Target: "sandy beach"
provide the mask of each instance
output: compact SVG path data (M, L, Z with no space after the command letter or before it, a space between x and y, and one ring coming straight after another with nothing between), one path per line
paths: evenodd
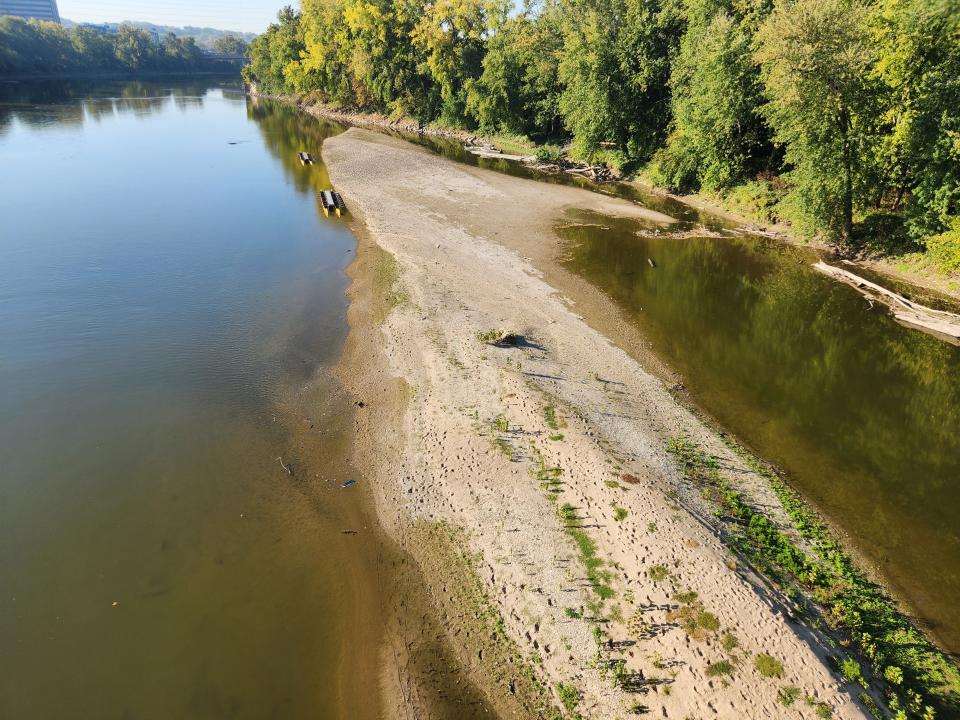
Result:
M787 527L777 496L725 444L670 393L670 370L627 354L618 343L637 331L620 322L606 299L565 274L554 261L558 244L553 228L572 209L633 217L657 226L671 219L630 203L563 186L546 185L453 163L400 140L356 128L324 142L323 157L333 182L347 202L360 243L351 271L351 333L338 373L357 399L357 456L367 460L382 525L417 562L445 641L478 691L501 717L549 717L622 718L644 715L673 718L869 717L852 690L827 667L828 639L798 621L778 588L744 568L718 537L709 509L695 488L688 486L665 445L672 438L687 438L720 460L729 478ZM424 687L427 680L401 672L426 639L403 634L404 614L398 611L382 682L394 717L445 717ZM501 347L482 341L501 330L516 334L517 341ZM786 708L783 693L798 697Z

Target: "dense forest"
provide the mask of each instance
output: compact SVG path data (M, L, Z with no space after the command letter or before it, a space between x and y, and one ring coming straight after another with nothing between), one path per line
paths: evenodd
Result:
M176 35L167 32L158 44L150 33L128 25L120 25L116 33L103 33L91 27L75 26L69 29L55 23L5 16L0 18L0 75L45 73L95 72L100 71L134 73L145 71L176 71L209 70L216 66L202 53L193 37ZM246 52L247 44L240 39L226 40L220 37L219 42L230 42L231 51Z
M263 93L307 95L307 100L501 134L520 135L546 146L567 144L573 158L605 163L672 189L713 193L765 219L787 219L804 233L826 235L844 246L896 251L926 248L942 268L960 272L960 5L954 0L543 0L514 12L505 0L303 0L300 12L286 7L272 26L251 44L252 63L244 73Z

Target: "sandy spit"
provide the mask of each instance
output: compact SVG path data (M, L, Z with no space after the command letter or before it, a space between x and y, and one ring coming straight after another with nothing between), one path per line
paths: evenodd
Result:
M567 187L542 184L453 163L400 140L357 128L324 142L323 157L335 187L343 194L361 240L350 312L352 329L339 374L364 405L357 419L358 442L376 484L377 510L385 529L416 556L414 527L427 522L461 528L487 596L501 615L506 632L526 652L551 692L564 682L580 693L576 711L586 718L629 718L642 705L653 718L815 718L817 702L828 705L836 719L868 716L826 664L828 645L817 633L796 623L776 590L739 567L693 499L663 445L670 436L686 435L723 460L776 517L777 500L725 447L717 436L672 397L661 373L651 373L583 319L529 259L537 247L556 247L554 225L572 208L633 217L658 226L672 219L630 203ZM593 593L577 549L556 509L568 503L605 563L615 596L605 601L602 647L594 640ZM400 269L396 306L371 307L372 252L390 252ZM691 636L675 619L678 594L694 592L720 629ZM387 673L386 691L398 700L393 717L430 717L429 707L405 708L412 694L401 673ZM512 330L525 338L518 347L494 348L479 341L477 334L495 328ZM503 689L473 678L502 717L523 715L501 697ZM538 467L560 468L560 492L554 504L534 475ZM630 692L619 688L601 667L621 658L633 682ZM762 676L753 664L760 653L782 662L783 678ZM788 709L777 700L778 690L796 686L802 697ZM730 661L733 675L708 675L708 665ZM461 629L452 620L446 628L454 649ZM738 647L724 650L720 637L735 634ZM617 521L614 506L627 513Z

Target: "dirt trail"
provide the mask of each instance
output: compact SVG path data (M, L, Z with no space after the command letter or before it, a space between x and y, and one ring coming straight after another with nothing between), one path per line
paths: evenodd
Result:
M778 501L707 428L674 400L663 382L583 320L521 253L509 248L555 247L553 226L570 207L628 216L659 225L671 219L623 201L563 186L540 184L450 162L402 141L356 128L324 142L323 157L335 187L342 193L362 235L394 256L401 271L394 298L399 302L380 325L355 326L342 373L369 410L357 425L377 476L379 512L387 529L403 543L416 542L409 529L426 520L461 528L486 593L503 619L504 627L552 690L564 682L580 693L576 710L585 718L625 718L645 708L653 718L814 718L828 706L837 718L867 717L858 703L827 667L824 639L791 620L775 589L737 567L734 557L716 537L694 491L685 485L663 443L671 436L686 435L717 456L776 517ZM594 543L611 596L599 602L570 526ZM523 336L518 346L498 348L480 342L477 333L506 328ZM447 629L466 666L478 665L475 654L452 619ZM519 711L496 697L504 688L475 674L474 679L504 715ZM754 665L760 653L782 662L782 677L764 677ZM789 709L778 701L778 692L791 685L801 696ZM682 628L685 606L705 621L699 629ZM625 660L619 687L608 668ZM726 632L736 637L736 648L722 647ZM441 583L436 593L455 595ZM603 629L599 648L593 627Z

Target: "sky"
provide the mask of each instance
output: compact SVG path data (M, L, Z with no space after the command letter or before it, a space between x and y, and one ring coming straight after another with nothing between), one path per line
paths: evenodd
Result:
M295 0L57 0L60 17L77 22L97 22L144 21L162 25L179 26L188 25L257 33L264 31L269 23L274 20L279 9L286 4L299 5Z

